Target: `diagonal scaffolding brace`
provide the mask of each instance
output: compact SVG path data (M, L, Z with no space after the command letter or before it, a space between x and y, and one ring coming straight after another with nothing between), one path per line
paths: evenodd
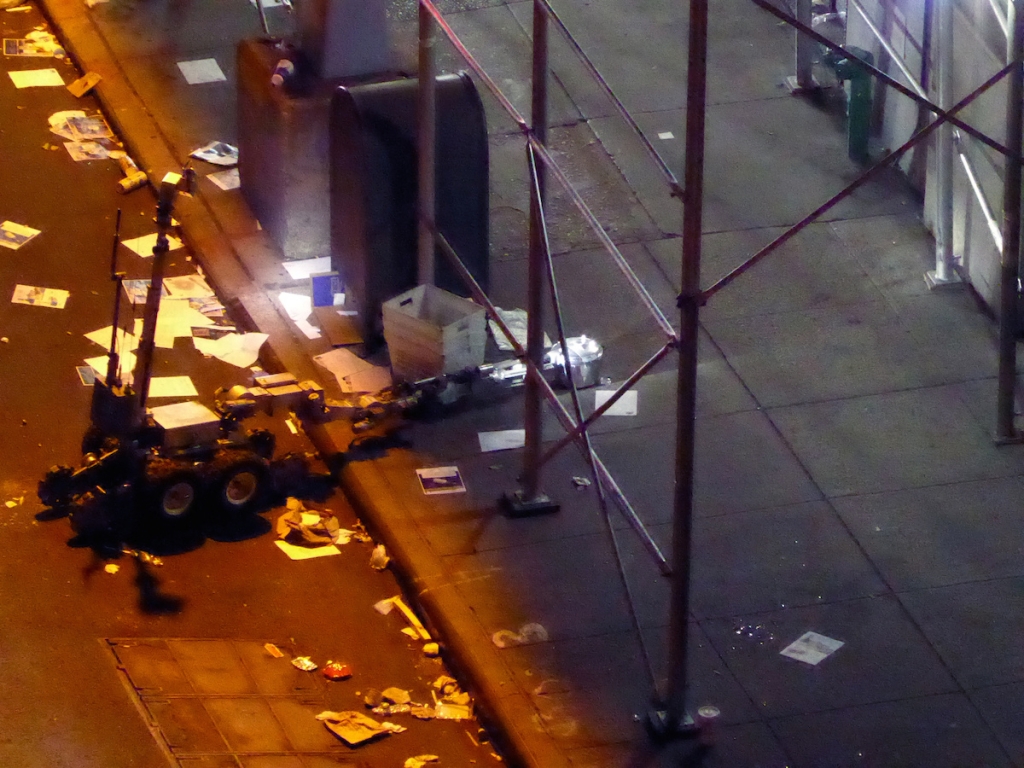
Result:
M631 586L627 577L619 543L612 525L603 475L598 471L596 457L589 434L585 428L580 432L578 427L572 434L580 433L585 457L596 489L604 526L615 560L619 579L627 599L628 610L632 627L638 638L643 638ZM568 364L569 350L563 321L563 317L548 235L542 191L542 176L539 170L536 155L532 147L528 145L529 171L537 207L538 220L547 271L547 278L563 359ZM571 372L566 372L575 419L578 424L583 422L582 408L577 388ZM654 687L656 678L652 662L644 642L639 643L650 686ZM645 528L642 536L653 545ZM542 460L537 463L537 471L543 465Z
M1014 64L1009 64L996 73L942 116L920 129L906 142L863 173L842 190L751 256L746 260L701 293L702 303L706 303L708 299L792 238L840 202L845 199L908 151L927 138L947 120L965 108L1002 78L1013 68Z
M447 239L435 226L433 230L436 241L443 253L470 291L474 299L485 308L490 317L513 346L515 354L531 369L528 374L538 377L541 392L552 407L563 428L569 431L575 428L576 422L539 370L532 366L524 349L501 318L495 306L469 271ZM605 487L616 502L627 522L638 533L645 548L652 556L663 574L668 575L672 570L657 544L653 540L622 490L595 451L592 455L594 465Z
M571 34L568 28L547 0L537 0L551 20L556 24L564 39L569 45L610 101L619 115L635 134L655 163L667 184L673 197L682 198L683 188L672 170L622 102L614 92L609 84L583 49Z
M644 305L653 316L668 338L676 339L677 335L673 327L602 226L596 216L552 157L542 142L538 141L534 131L493 80L456 35L430 0L420 0L469 67L502 106L530 142L545 168L552 172L590 226Z
M978 129L954 116L962 107L960 103L947 111L876 67L857 56L848 49L833 42L796 18L776 8L767 0L751 0L757 6L833 51L837 52L881 81L936 115L942 121L946 121L1003 155L1021 161L1022 155L1019 149L1015 151L996 141Z

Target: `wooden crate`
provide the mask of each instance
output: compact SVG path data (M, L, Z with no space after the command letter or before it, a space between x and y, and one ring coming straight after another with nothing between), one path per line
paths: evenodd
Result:
M471 301L430 285L421 285L382 304L384 332L390 355L392 372L399 379L414 381L481 365L484 361L486 338L486 315L483 308Z

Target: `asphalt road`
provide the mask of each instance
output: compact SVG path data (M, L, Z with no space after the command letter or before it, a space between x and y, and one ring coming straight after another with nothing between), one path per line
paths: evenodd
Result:
M123 239L154 233L154 196L149 188L120 196L114 189L122 174L113 160L75 162L48 127L48 116L62 109L98 110L93 98L76 99L60 86L16 89L5 71L0 77L0 218L41 232L16 250L0 249L0 485L0 766L7 768L112 768L168 765L168 756L135 704L105 640L131 638L214 638L277 643L286 653L348 662L355 675L343 683L318 682L310 709L361 710L363 693L392 686L410 690L413 700L430 702L430 684L445 671L442 661L424 657L419 644L400 632L405 623L396 612L384 617L372 609L375 602L401 593L394 575L369 568L372 544L355 542L342 547L340 556L295 562L274 547L273 520L282 509L273 507L229 529L206 528L174 542L147 542L165 563L157 568L124 555L104 557L75 538L67 521L45 511L35 496L36 483L51 464L78 462L80 440L88 424L91 389L80 382L75 366L104 351L82 335L110 324L113 290L109 274L114 221L121 208ZM438 754L444 767L495 763L489 744L478 744L476 721L421 721L404 714L387 718L409 729L351 751L339 743L317 764L402 766L408 756ZM242 382L247 371L198 354L188 339L179 339L173 350L157 350L154 375L189 375L206 403L216 388ZM17 284L63 289L71 292L64 309L9 303ZM65 83L80 75L66 59L4 57L4 70L56 68ZM43 20L34 6L28 12L0 13L3 38L22 38ZM324 483L306 503L336 512L345 528L356 522L348 503ZM293 436L280 418L266 422L279 436L279 450L312 451L302 436ZM148 276L149 262L120 246L117 266L131 278ZM314 762L274 762L264 755L264 762L215 758L182 762L189 766L310 765ZM171 275L194 272L184 249L171 253Z

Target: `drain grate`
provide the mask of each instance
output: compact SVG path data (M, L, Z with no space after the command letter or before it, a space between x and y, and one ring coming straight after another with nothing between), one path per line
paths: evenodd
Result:
M324 693L320 679L268 655L262 641L152 638L105 639L130 694L173 765L183 768L332 768L361 765L345 755L346 749L313 717L325 708Z

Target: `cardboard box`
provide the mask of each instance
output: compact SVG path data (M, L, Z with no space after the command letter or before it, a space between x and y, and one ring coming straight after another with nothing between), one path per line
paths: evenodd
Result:
M483 364L486 341L486 311L474 302L430 285L422 285L383 303L384 336L388 346L393 374L397 378L412 381L454 372Z

